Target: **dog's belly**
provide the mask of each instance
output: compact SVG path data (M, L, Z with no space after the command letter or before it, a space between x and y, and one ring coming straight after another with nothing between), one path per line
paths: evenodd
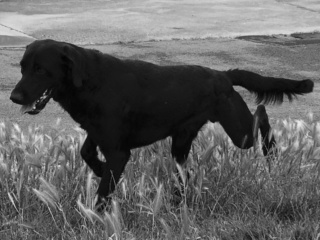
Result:
M154 128L156 127L151 127L149 128L144 128L137 131L133 132L128 136L127 141L127 145L128 145L130 149L136 148L144 146L149 145L157 141L164 139L172 134L169 128L163 127Z

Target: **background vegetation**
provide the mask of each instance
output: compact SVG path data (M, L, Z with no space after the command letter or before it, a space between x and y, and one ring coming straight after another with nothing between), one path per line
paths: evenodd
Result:
M320 123L313 120L311 113L307 121L286 119L280 121L275 125L274 132L278 141L278 155L272 158L270 171L266 160L259 149L241 150L235 147L219 125L209 125L200 132L193 145L186 168L191 176L181 191L183 201L179 202L173 191L179 187L177 177L173 173L174 162L170 154L170 139L158 142L150 146L132 151L132 157L113 197L109 212L100 215L94 211L95 191L99 181L86 166L80 155L80 149L86 135L81 129L75 128L76 134L67 133L58 126L48 129L41 126L30 126L23 130L16 123L0 122L0 239L226 239L320 239L320 181L319 177L320 137ZM184 176L184 170L179 171Z

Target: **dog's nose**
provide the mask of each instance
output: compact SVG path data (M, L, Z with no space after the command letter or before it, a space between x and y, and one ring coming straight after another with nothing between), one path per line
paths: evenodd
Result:
M13 90L11 94L10 98L13 102L17 104L21 104L22 105L24 101L24 97L23 93L15 90Z

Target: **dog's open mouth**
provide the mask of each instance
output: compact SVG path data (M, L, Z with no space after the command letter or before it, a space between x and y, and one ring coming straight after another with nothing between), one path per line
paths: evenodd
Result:
M41 96L41 97L37 99L37 100L30 104L24 105L22 106L20 110L22 114L27 113L32 115L37 114L44 108L50 99L52 94L52 89L47 89Z

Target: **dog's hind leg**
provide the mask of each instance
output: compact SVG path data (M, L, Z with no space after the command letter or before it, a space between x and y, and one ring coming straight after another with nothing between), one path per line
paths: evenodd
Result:
M253 129L253 133L255 140L258 136L258 130L259 128L261 133L262 139L262 148L264 155L267 155L272 148L276 145L276 142L273 135L271 136L270 137L271 125L270 127L268 116L264 105L259 105L253 117L254 119Z
M100 161L98 157L97 146L93 140L89 137L89 134L85 140L80 152L82 157L88 165L98 177L102 177L104 168L105 162Z
M246 104L238 92L233 91L230 96L221 96L216 110L215 115L214 121L218 121L222 126L228 135L236 146L243 149L247 149L253 146L253 131L252 133L253 125L253 117L251 113Z
M248 108L246 104L238 92L234 91L228 98L221 99L218 105L217 119L223 127L236 146L240 148L245 149L249 148L253 146L254 142L257 138L257 129L260 129L263 141L263 146L262 146L264 155L267 156L271 148L275 146L276 143L273 136L269 139L270 127L267 114L263 105L258 106L257 110L253 116Z
M273 135L270 135L271 127L269 123L268 114L267 116L266 110L264 105L259 105L253 117L254 121L253 128L253 135L254 139L258 139L258 129L260 129L262 140L262 146L263 154L268 157L267 159L269 167L269 172L271 169L269 155L275 153L272 151L276 151L275 146L276 146L276 142Z

